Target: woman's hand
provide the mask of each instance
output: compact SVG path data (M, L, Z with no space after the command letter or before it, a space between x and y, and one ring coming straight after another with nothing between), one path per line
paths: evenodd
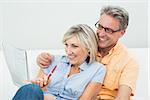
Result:
M32 80L31 81L32 84L36 84L40 86L43 91L45 91L47 87L51 80L50 77L48 80L48 76L46 74L45 75L41 69L40 69L38 74L37 78L36 78Z
M47 77L41 78L43 77L40 77L36 78L30 81L34 84L37 84L38 85L42 88L48 84L48 82Z
M52 61L52 57L49 53L43 52L45 53L40 53L42 54L38 55L36 61L38 65L42 68L47 68L49 64L50 65Z

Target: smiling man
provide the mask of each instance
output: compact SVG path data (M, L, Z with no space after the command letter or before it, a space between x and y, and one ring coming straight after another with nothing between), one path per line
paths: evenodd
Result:
M97 28L96 33L98 37L98 46L97 61L105 65L107 71L102 88L97 97L97 99L108 100L130 100L131 95L134 95L137 77L138 75L139 66L135 58L129 53L127 48L122 44L118 40L125 34L129 21L129 17L128 12L124 9L120 7L116 6L106 6L101 9L100 17L98 21L97 23L96 21L95 27ZM51 57L48 53L43 53L37 57L37 62L39 66L43 68L47 67L50 63L51 61Z
M125 100L129 100L131 95L133 95L135 90L135 86L138 74L138 64L133 56L129 54L129 53L126 47L117 41L125 34L126 29L128 25L129 18L128 13L125 9L124 9L120 7L108 6L101 9L100 19L99 20L95 25L97 29L96 31L98 38L98 47L99 51L97 55L97 60L105 65L107 72L104 82L103 87L99 94L98 98L104 99L109 100L107 99Z

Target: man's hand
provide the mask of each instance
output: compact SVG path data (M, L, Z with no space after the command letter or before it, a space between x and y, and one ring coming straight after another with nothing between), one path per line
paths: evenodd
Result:
M40 56L39 54L36 60L38 65L42 68L47 68L48 66L48 64L49 66L52 60L52 56L48 53L44 52L45 53L41 53Z

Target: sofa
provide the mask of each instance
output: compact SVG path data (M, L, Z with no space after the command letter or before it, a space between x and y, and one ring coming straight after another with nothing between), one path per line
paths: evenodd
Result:
M148 83L150 83L148 80L148 74L149 70L148 66L148 62L149 54L148 56L150 49L148 48L130 48L129 51L134 54L137 58L138 61L140 65L139 75L138 77L136 89L136 92L133 98L133 100L149 100L148 93L149 88ZM6 63L2 50L0 50L0 72L1 70L0 77L0 96L1 100L10 100L14 95L19 87L13 84L11 76ZM44 52L48 52L52 54L58 55L61 54L65 54L64 50L62 49L56 50L52 49L48 50L43 50L39 49L37 50L27 50L28 65L29 73L29 78L32 79L36 76L37 73L36 73L39 68L36 63L36 58L39 53Z

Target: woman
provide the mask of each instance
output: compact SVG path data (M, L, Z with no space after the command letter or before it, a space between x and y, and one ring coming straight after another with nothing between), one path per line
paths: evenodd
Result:
M70 28L64 35L63 40L64 45L65 43L66 57L65 55L61 56L57 56L53 55L52 58L52 62L49 66L48 68L41 69L39 73L38 78L32 81L32 83L37 84L42 88L44 92L44 100L56 100L54 99L61 100L87 100L91 100L96 98L96 96L100 90L102 85L105 74L105 70L102 64L99 63L94 60L96 60L97 48L97 43L95 34L93 30L88 26L84 24L80 24ZM49 76L49 81L44 81L45 76ZM26 88L31 87L31 83L30 85L26 85ZM14 100L16 100L15 97L17 97L17 94L14 98ZM50 76L49 72L50 73L52 74ZM43 88L47 87L44 90Z

